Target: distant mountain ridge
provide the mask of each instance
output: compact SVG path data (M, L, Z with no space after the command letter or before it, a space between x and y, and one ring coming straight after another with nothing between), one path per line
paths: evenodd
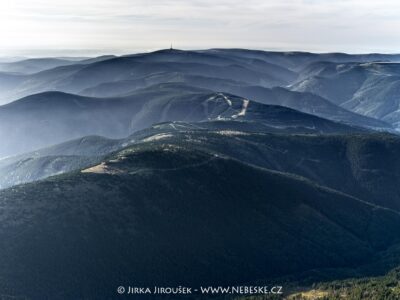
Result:
M300 81L294 84L291 89L302 92L307 91L319 95L344 108L352 111L356 113L382 120L391 124L395 127L399 127L398 111L400 106L397 95L400 90L400 64L394 63L354 63L346 64L320 63L316 66L310 66L307 72Z
M156 84L175 82L203 88L216 92L230 93L268 104L282 105L337 121L355 122L360 126L389 128L397 122L396 110L392 109L395 104L386 104L385 112L372 112L370 108L363 108L355 102L361 95L352 95L359 89L359 85L369 77L368 81L375 82L377 77L376 72L392 76L393 80L385 82L381 81L366 90L369 96L378 93L374 99L378 97L380 102L393 99L396 89L395 80L400 74L396 64L385 64L377 62L398 62L400 55L351 55L339 53L319 54L296 52L272 52L232 49L214 49L198 51L166 50L118 57L108 56L76 61L43 59L35 59L12 63L12 65L37 65L41 68L40 72L28 74L13 74L2 72L0 83L2 89L0 96L6 103L33 94L49 91L58 91L86 96L107 97L115 97L132 93L139 89L149 87ZM340 100L335 89L335 81L321 78L328 75L334 78L343 78ZM302 93L292 97L284 88ZM346 109L371 118L368 119L347 112ZM323 92L311 86L314 81L319 84ZM294 99L298 98L307 99L307 103L298 103ZM268 88L282 88L273 90L272 95ZM377 69L372 66L382 66ZM318 98L310 93L325 99ZM350 99L356 96L355 100Z
M202 89L177 84L163 84L140 90L130 96L111 98L92 98L58 92L48 92L30 96L4 106L0 106L0 139L8 139L8 143L0 148L0 155L7 156L11 154L26 152L88 135L99 135L111 138L123 138L137 130L146 128L155 123L167 121L177 121L196 122L209 120L228 119L251 120L266 123L272 126L296 127L301 126L318 132L359 131L363 129L334 122L286 108L261 104L247 99L228 94L216 93Z

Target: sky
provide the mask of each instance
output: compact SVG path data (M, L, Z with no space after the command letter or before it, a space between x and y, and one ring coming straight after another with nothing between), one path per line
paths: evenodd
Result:
M185 49L201 49L223 47L289 51L296 50L319 52L338 52L361 53L373 52L400 53L400 1L396 0L212 0L9 0L0 0L0 56L59 56L68 55L81 56L107 54L125 54L167 48L172 43L174 48Z

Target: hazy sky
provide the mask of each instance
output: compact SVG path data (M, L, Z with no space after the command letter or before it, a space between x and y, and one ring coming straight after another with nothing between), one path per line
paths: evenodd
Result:
M280 50L291 50L365 52L400 52L400 1L395 0L202 0L28 0L0 0L0 55L46 55L122 53L145 51L169 47L171 41L176 48L185 49L219 47L235 47Z

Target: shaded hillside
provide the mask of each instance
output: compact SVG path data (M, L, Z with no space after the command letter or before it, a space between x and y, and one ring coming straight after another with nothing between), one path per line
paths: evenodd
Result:
M351 266L372 260L375 254L393 244L400 238L400 216L396 213L370 205L334 191L320 187L302 178L250 166L231 159L222 158L211 153L169 144L155 146L151 144L130 147L116 154L104 163L79 173L0 191L3 207L3 221L0 227L0 237L8 243L1 250L0 275L8 280L2 282L0 288L9 294L39 298L46 296L55 299L69 297L105 297L114 295L116 286L130 283L133 277L137 285L212 284L232 284L322 267Z
M129 95L134 93L142 88L151 88L151 86L166 82L171 83L178 83L190 86L212 90L218 92L223 92L236 95L262 103L284 106L332 120L360 126L363 126L387 130L391 130L391 124L377 119L368 117L352 112L341 107L322 97L306 92L297 92L278 87L272 89L254 85L247 84L243 82L217 78L182 74L178 72L168 72L166 73L156 74L133 80L124 80L120 81L103 83L80 92L80 94L97 97L124 96Z
M400 161L397 154L400 150L400 139L394 135L378 134L345 134L329 135L301 134L283 129L275 131L260 127L240 126L235 123L227 124L213 122L196 124L208 130L193 129L182 127L177 124L166 124L149 131L139 132L131 137L138 141L149 139L152 135L155 140L160 139L159 143L175 143L216 153L223 156L231 157L243 162L281 172L295 174L309 179L321 185L335 189L347 194L384 207L400 210L400 189L396 183L400 180L398 170L400 166Z
M397 127L399 123L398 112L399 108L398 93L400 89L400 69L399 64L389 63L342 64L324 63L316 63L305 70L301 80L292 86L292 89L301 92L310 92L322 96L346 109L350 110L356 113L375 118L385 121Z
M99 135L111 138L123 138L137 130L148 127L155 123L169 121L180 121L193 122L222 119L231 119L260 121L271 126L300 127L319 132L345 132L355 130L360 130L285 108L281 107L264 105L235 96L207 91L207 90L179 85L163 84L139 91L129 96L117 98L93 98L56 92L51 92L33 95L7 105L0 107L0 139L7 139L8 143L0 146L0 155L5 156L34 150L43 147L88 135Z
M264 116L266 122L261 118L257 120L220 120L188 124L180 122L158 124L120 140L110 140L93 137L84 138L34 152L6 159L0 161L1 187L27 182L78 169L100 160L107 154L132 144L149 143L171 143L213 152L226 157L230 157L246 163L281 172L294 174L305 177L323 186L329 187L380 206L400 210L400 191L396 183L399 179L397 171L400 165L397 154L400 150L400 141L395 135L377 134L337 127L327 128L322 132L323 122L315 128L307 127L307 119L296 119L290 112L278 107L270 107L278 109L274 112L270 108Z

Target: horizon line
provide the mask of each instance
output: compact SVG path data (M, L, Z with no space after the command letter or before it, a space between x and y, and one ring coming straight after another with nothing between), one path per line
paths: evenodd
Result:
M5 59L9 58L20 59L51 58L59 58L63 57L68 58L80 58L95 57L111 55L119 57L131 55L150 53L166 50L177 50L189 52L192 51L229 50L239 50L256 51L274 53L305 53L321 55L328 54L359 55L400 55L400 52L374 51L369 52L359 51L361 52L343 51L313 51L302 49L292 49L294 50L271 48L252 48L230 47L193 48L187 48L183 47L179 48L172 48L169 47L165 48L159 48L131 50L123 51L114 49L110 50L100 49L70 49L66 50L56 49L35 49L28 51L15 50L15 54L2 54L0 49L0 58ZM6 52L14 52L12 50Z

